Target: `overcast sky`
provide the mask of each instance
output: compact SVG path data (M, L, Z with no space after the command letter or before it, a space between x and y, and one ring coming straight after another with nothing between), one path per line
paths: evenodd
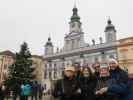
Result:
M69 24L70 18L72 14L72 9L74 6L74 0L0 0L0 51L7 50L18 51L20 47L20 43L21 45L25 40L29 45L29 47L32 53L32 54L36 54L43 55L44 53L44 46L46 42L49 35L50 34L52 38L53 44L57 47L62 47L64 43L64 37L69 31ZM126 37L133 36L133 0L77 0L76 3L77 7L79 11L79 15L81 18L83 32L85 32L85 41L91 44L91 39L95 38L98 42L98 39L101 35L104 39L104 29L107 23L106 24L109 15L112 21L112 22L115 26L117 31L117 35L118 39Z

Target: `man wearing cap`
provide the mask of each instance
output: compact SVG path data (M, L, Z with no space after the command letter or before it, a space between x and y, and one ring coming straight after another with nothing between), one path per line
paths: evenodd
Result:
M53 94L53 96L56 97L54 98L59 97L60 100L78 100L78 96L80 95L81 91L79 88L79 86L77 80L75 78L75 68L72 66L69 66L65 67L64 75L63 79L57 81L57 85L56 83L55 88Z

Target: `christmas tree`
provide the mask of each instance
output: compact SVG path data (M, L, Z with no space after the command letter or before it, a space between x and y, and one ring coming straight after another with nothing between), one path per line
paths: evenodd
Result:
M16 56L15 60L16 60L14 64L13 65L9 67L9 76L7 80L5 82L9 88L17 93L19 93L20 88L21 84L25 82L29 82L33 80L35 76L33 75L34 69L32 66L32 62L31 57L32 57L27 44L25 41L21 46L21 48L19 52L15 54L17 55Z

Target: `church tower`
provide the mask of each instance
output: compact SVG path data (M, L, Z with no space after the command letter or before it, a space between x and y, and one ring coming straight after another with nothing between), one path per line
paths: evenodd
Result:
M78 49L84 46L85 45L84 40L84 33L82 31L82 26L81 28L82 24L80 21L80 18L78 14L78 10L76 6L74 6L74 8L72 10L73 13L70 19L69 26L69 33L65 36L64 41L65 41L64 44L65 42L63 50L66 51L70 51L76 49Z
M51 38L49 36L47 43L45 45L45 55L51 55L55 52L54 51L53 49L54 49L53 45L51 41Z
M78 15L78 8L77 10L76 6L74 6L73 11L73 15L71 16L71 20L69 24L70 24L70 33L79 33L83 30L81 30L81 26L80 17Z
M108 43L116 41L116 31L115 27L112 23L111 19L109 18L107 22L107 25L105 29L105 37L106 43Z

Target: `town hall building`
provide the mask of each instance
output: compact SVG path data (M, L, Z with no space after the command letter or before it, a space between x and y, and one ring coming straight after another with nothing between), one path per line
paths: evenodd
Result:
M116 31L115 27L112 23L111 19L108 19L107 24L104 31L105 33L105 42L103 42L103 40L100 36L99 40L99 44L96 44L94 39L93 41L92 39L92 45L90 45L87 43L85 43L84 36L85 33L82 30L82 23L80 20L80 16L78 15L78 11L77 7L74 7L72 11L73 11L73 13L70 19L69 26L69 32L64 38L64 44L63 48L59 50L58 48L56 52L54 52L54 45L53 45L51 37L49 37L47 43L46 42L45 47L44 64L45 62L44 69L44 79L43 81L47 88L49 89L51 80L56 80L62 78L62 76L63 70L65 66L70 65L77 63L82 67L87 64L87 65L91 65L90 66L96 62L103 62L110 58L114 58L117 59L117 46L116 35Z

